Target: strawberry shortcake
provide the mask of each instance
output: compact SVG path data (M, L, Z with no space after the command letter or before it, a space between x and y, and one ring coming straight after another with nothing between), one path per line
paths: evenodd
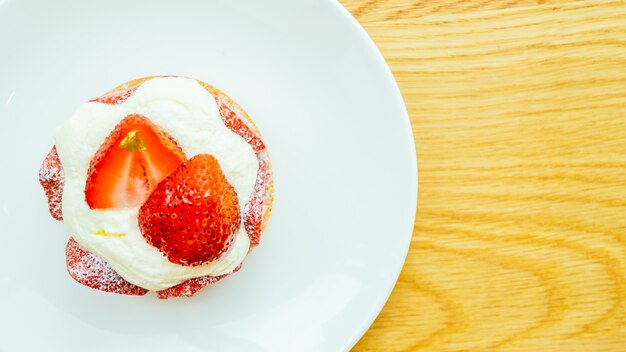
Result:
M64 221L70 236L66 249L66 264L70 276L83 285L109 292L132 295L142 295L155 290L159 298L191 296L204 287L238 270L250 250L258 244L268 220L273 198L272 170L265 145L258 130L245 112L224 93L205 83L193 79L167 76L143 78L125 83L106 94L81 105L70 119L56 130L55 144L41 166L39 177L46 194L52 218Z

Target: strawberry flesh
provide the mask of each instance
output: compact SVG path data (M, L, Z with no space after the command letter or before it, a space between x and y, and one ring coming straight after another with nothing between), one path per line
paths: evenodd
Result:
M269 162L266 160L259 161L259 167L255 184L252 195L251 195L244 208L244 223L245 229L249 237L251 247L257 246L259 244L262 231L262 224L265 211L264 212L267 179L271 176L268 173Z
M44 189L48 202L50 215L56 220L63 221L62 210L62 200L64 180L64 172L63 167L57 153L56 146L53 147L44 160L39 171L39 180L41 185Z
M83 248L71 237L66 246L66 259L67 269L70 276L78 282L88 287L112 293L131 295L144 295L150 291L130 283L116 273L110 265L99 257ZM190 297L209 284L214 283L231 274L232 272L218 276L206 276L190 279L167 289L156 292L159 299L165 299L177 297ZM240 270L240 264L233 272Z
M185 160L184 154L174 141L142 115L132 114L124 118L109 135L99 149L92 160L89 168L85 191L86 200L91 209L127 208L141 205L155 188L160 181Z
M135 86L125 89L113 92L90 100L89 102L95 102L112 105L120 104L126 100L138 89L140 85L135 85Z
M199 291L208 285L214 283L239 270L241 265L229 273L218 276L206 276L190 279L184 282L177 285L161 291L157 291L157 297L160 299L166 299L176 297L191 297Z
M199 154L182 164L160 183L139 210L139 226L146 241L160 250L171 262L183 265L199 265L211 262L219 258L229 249L240 222L239 206L236 192L233 186L229 184L215 158L207 154Z
M224 123L229 129L237 134L245 140L252 148L257 153L258 153L266 148L264 143L258 134L241 118L227 105L224 102L217 99L218 106L220 113L220 115Z
M66 262L68 273L78 282L86 286L103 291L114 293L130 295L144 295L149 291L145 289L130 283L120 276L107 262L83 248L71 237L66 246Z
M251 247L258 246L264 227L267 210L271 203L271 184L272 176L270 164L267 155L266 147L260 135L247 116L244 110L226 94L210 85L199 81L202 86L213 95L218 107L223 123L232 131L237 134L246 141L257 155L259 162L259 166L256 180L253 192L244 207L243 217L246 231L250 239Z

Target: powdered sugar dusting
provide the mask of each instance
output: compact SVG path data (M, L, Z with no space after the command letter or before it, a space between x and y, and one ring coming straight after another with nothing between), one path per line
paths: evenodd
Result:
M263 226L264 215L270 204L266 204L266 198L272 197L268 193L271 189L267 187L272 181L272 177L269 160L265 151L263 151L257 155L259 159L259 166L256 181L253 192L245 206L244 211L244 225L247 233L250 239L251 248L259 244Z
M110 267L104 260L81 247L73 238L70 238L66 247L66 262L68 273L78 282L86 286L103 291L121 294L134 295L142 295L147 294L148 290L129 283Z
M113 105L92 102L81 105L67 122L57 128L55 136L58 153L66 172L63 200L64 219L71 235L85 248L107 261L127 281L144 288L156 291L166 289L189 279L206 275L217 276L232 271L245 257L249 249L250 242L242 220L238 229L235 242L225 254L211 263L195 266L183 266L165 259L158 249L146 242L138 225L137 208L112 209L108 211L89 209L84 192L88 174L88 166L101 144L119 121L129 114L141 113L161 129L173 137L186 155L211 154L219 161L224 175L237 192L241 212L254 188L258 167L258 160L253 150L245 140L225 126L214 97L194 80L185 78L157 78L144 82L123 104ZM101 229L111 233L123 233L127 236L112 239L93 235Z
M224 125L241 137L251 146L258 159L258 171L253 190L244 207L244 226L250 240L251 247L258 245L261 235L267 224L273 198L273 178L271 165L265 145L256 126L241 107L224 93L198 80L214 97ZM130 283L118 274L106 261L83 248L71 238L66 246L67 270L75 280L86 286L109 292L133 295L144 295L148 290ZM40 181L46 192L52 216L58 220L62 220L61 201L63 192L64 176L63 168L56 152L56 147L53 147L43 164L40 173ZM229 273L218 276L204 276L190 279L170 288L157 292L158 298L163 299L174 297L190 297L203 288L239 270L241 263L236 269ZM113 105L122 103L130 97L144 81L157 77L151 77L133 81L121 86L115 91L90 101Z
M166 299L176 297L191 297L200 290L208 285L216 282L237 271L241 268L241 264L231 272L223 275L217 276L205 276L192 279L186 281L182 283L167 289L156 292L159 299Z
M56 220L63 221L62 212L62 200L64 180L65 180L63 168L57 153L56 147L54 145L42 163L39 173L39 179L40 183L44 189L48 202L50 214Z
M273 176L270 162L266 147L257 128L244 110L239 105L223 92L203 82L197 81L214 96L220 112L221 117L227 127L240 136L252 147L256 154L259 164L255 185L253 191L244 207L244 225L250 239L251 248L259 244L261 235L264 230L268 220L273 198Z
M120 91L116 91L90 100L90 102L97 102L101 103L114 105L119 104L123 102L127 99L138 89L140 85L137 85Z
M217 101L220 113L225 125L244 139L251 147L257 153L266 148L262 140L246 122L238 116L238 114L229 107L224 99L217 97L216 100Z
M71 237L66 245L66 259L67 269L71 277L83 285L100 290L113 293L132 295L144 295L150 291L129 283L125 280L110 267L104 260L83 248ZM176 297L191 297L200 290L210 284L214 283L235 272L241 268L241 264L232 271L233 272L218 276L205 276L192 279L183 282L166 290L158 291L157 295L159 299L166 299Z

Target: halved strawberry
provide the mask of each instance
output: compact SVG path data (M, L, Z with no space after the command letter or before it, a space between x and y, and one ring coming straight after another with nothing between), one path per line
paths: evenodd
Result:
M250 197L245 204L243 213L245 228L250 239L251 247L258 245L267 220L269 216L269 209L271 208L273 188L272 183L272 174L271 167L267 153L266 147L257 128L244 110L233 100L228 95L212 86L202 81L197 82L212 94L218 106L219 112L225 126L245 140L252 148L255 152L259 161L259 166L254 190Z
M233 186L229 184L215 158L207 154L199 154L182 164L160 183L139 210L138 218L141 231L145 239L167 256L171 262L186 265L199 265L216 260L229 249L240 223L239 206L236 192Z
M66 262L68 273L78 282L86 286L103 291L114 293L132 295L144 295L149 291L145 289L130 283L124 279L104 260L81 247L73 238L70 238L66 246Z
M85 190L86 200L91 209L101 209L138 206L144 202L155 188L159 182L186 159L183 152L170 137L161 131L144 116L137 114L132 114L124 118L107 137L93 158L90 165Z
M63 221L62 212L62 199L64 180L64 172L63 167L57 153L56 146L53 147L44 160L39 171L39 179L40 183L44 189L48 202L50 215L56 220Z

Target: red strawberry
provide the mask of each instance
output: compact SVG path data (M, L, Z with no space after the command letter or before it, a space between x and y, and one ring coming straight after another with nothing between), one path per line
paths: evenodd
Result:
M114 105L119 104L123 102L127 99L138 89L140 85L136 85L129 88L122 90L116 90L112 92L96 98L90 100L90 102L97 102L101 103Z
M259 244L261 235L263 218L265 211L264 207L266 195L266 183L269 177L268 170L269 162L265 160L260 161L255 185L252 194L249 199L244 208L244 212L245 216L244 223L246 231L250 239L250 245L253 247Z
M267 156L266 147L258 131L243 109L227 95L223 92L204 82L199 81L197 82L212 94L217 104L222 119L226 127L240 136L250 145L257 155L259 162L259 166L254 191L246 203L244 209L244 221L245 227L250 239L252 247L258 245L267 215L268 209L272 201L272 175L269 160Z
M225 274L218 276L206 276L190 279L182 283L164 290L158 291L156 296L160 299L166 299L174 297L190 297L208 285L214 283L239 270L241 266L240 265L230 273Z
M100 209L137 206L143 203L161 180L185 160L184 154L174 141L142 115L132 114L124 118L107 137L95 155L90 164L85 191L86 200L91 209Z
M258 131L243 109L227 95L223 92L208 84L201 81L196 81L213 95L219 110L222 119L225 126L243 138L252 148L257 154L264 150L265 146Z
M167 256L171 262L186 265L199 265L216 260L229 249L240 222L238 199L234 187L228 183L216 159L209 154L200 154L183 163L159 184L140 209L138 217L140 229L145 239Z
M258 134L234 111L222 100L218 99L217 100L220 115L226 127L240 136L251 146L253 150L257 153L265 149L264 143Z
M53 147L44 160L39 171L39 180L44 190L48 200L49 210L52 217L56 220L62 221L62 199L64 180L64 170L57 153L56 146Z
M149 291L128 282L113 270L105 261L81 247L73 238L70 238L66 247L66 262L68 273L78 282L86 286L103 291L114 293L132 295L144 295Z

